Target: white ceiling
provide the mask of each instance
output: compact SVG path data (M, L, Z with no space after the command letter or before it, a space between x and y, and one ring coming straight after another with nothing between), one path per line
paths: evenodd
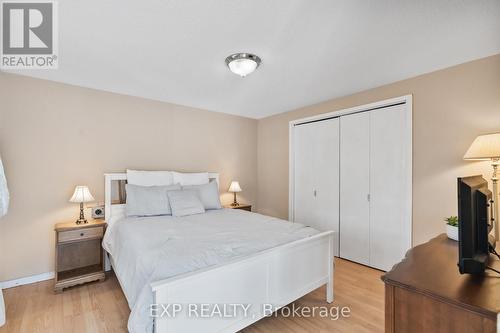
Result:
M494 54L500 53L500 1L496 0L313 0L59 0L59 70L20 73L36 77L87 87L255 118L263 117L345 95ZM263 63L256 72L244 78L231 74L224 62L226 56L236 52L251 52L261 56Z

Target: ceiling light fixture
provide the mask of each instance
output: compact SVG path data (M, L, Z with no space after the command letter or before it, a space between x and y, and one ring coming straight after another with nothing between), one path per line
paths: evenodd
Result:
M230 70L235 74L239 75L243 77L255 71L260 64L262 60L257 56L253 54L247 53L236 53L227 57L225 61Z

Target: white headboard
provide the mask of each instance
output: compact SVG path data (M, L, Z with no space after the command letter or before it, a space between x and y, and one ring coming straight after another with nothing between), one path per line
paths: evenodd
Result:
M127 173L107 173L103 176L105 176L105 219L109 224L111 217L124 214L125 204L121 203L117 204L112 204L112 181L127 181ZM219 173L209 173L209 181L216 181L218 188L220 188L219 179Z

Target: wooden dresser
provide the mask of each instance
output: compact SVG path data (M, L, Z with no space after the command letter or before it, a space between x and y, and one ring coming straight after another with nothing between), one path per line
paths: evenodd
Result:
M392 270L382 277L385 284L385 333L412 333L417 332L428 333L478 333L482 332L491 333L497 332L497 318L500 311L500 274L489 271L483 276L460 275L457 267L458 257L458 243L447 238L444 233L426 243L409 250L402 262L394 266ZM489 266L500 270L500 261L492 256Z

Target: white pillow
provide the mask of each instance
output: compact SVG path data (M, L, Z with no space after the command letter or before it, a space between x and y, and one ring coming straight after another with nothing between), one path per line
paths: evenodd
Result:
M171 211L168 197L167 195L168 191L179 190L181 189L180 185L162 186L142 186L130 184L126 184L126 192L127 196L126 207L126 216L148 216L171 215Z
M183 186L194 185L201 185L209 183L209 176L207 172L199 173L186 173L172 172L173 174L173 183L179 184Z
M214 180L206 184L200 185L194 185L182 186L182 190L193 190L197 191L200 199L204 206L205 210L217 209L221 209L222 207L219 194L217 182Z
M173 176L172 172L168 171L149 171L131 170L127 169L127 182L128 184L144 186L168 186L178 182L174 182Z
M197 214L205 213L205 209L201 201L198 196L197 191L191 190L179 190L177 191L171 191L167 192L170 204L172 215L178 217Z

